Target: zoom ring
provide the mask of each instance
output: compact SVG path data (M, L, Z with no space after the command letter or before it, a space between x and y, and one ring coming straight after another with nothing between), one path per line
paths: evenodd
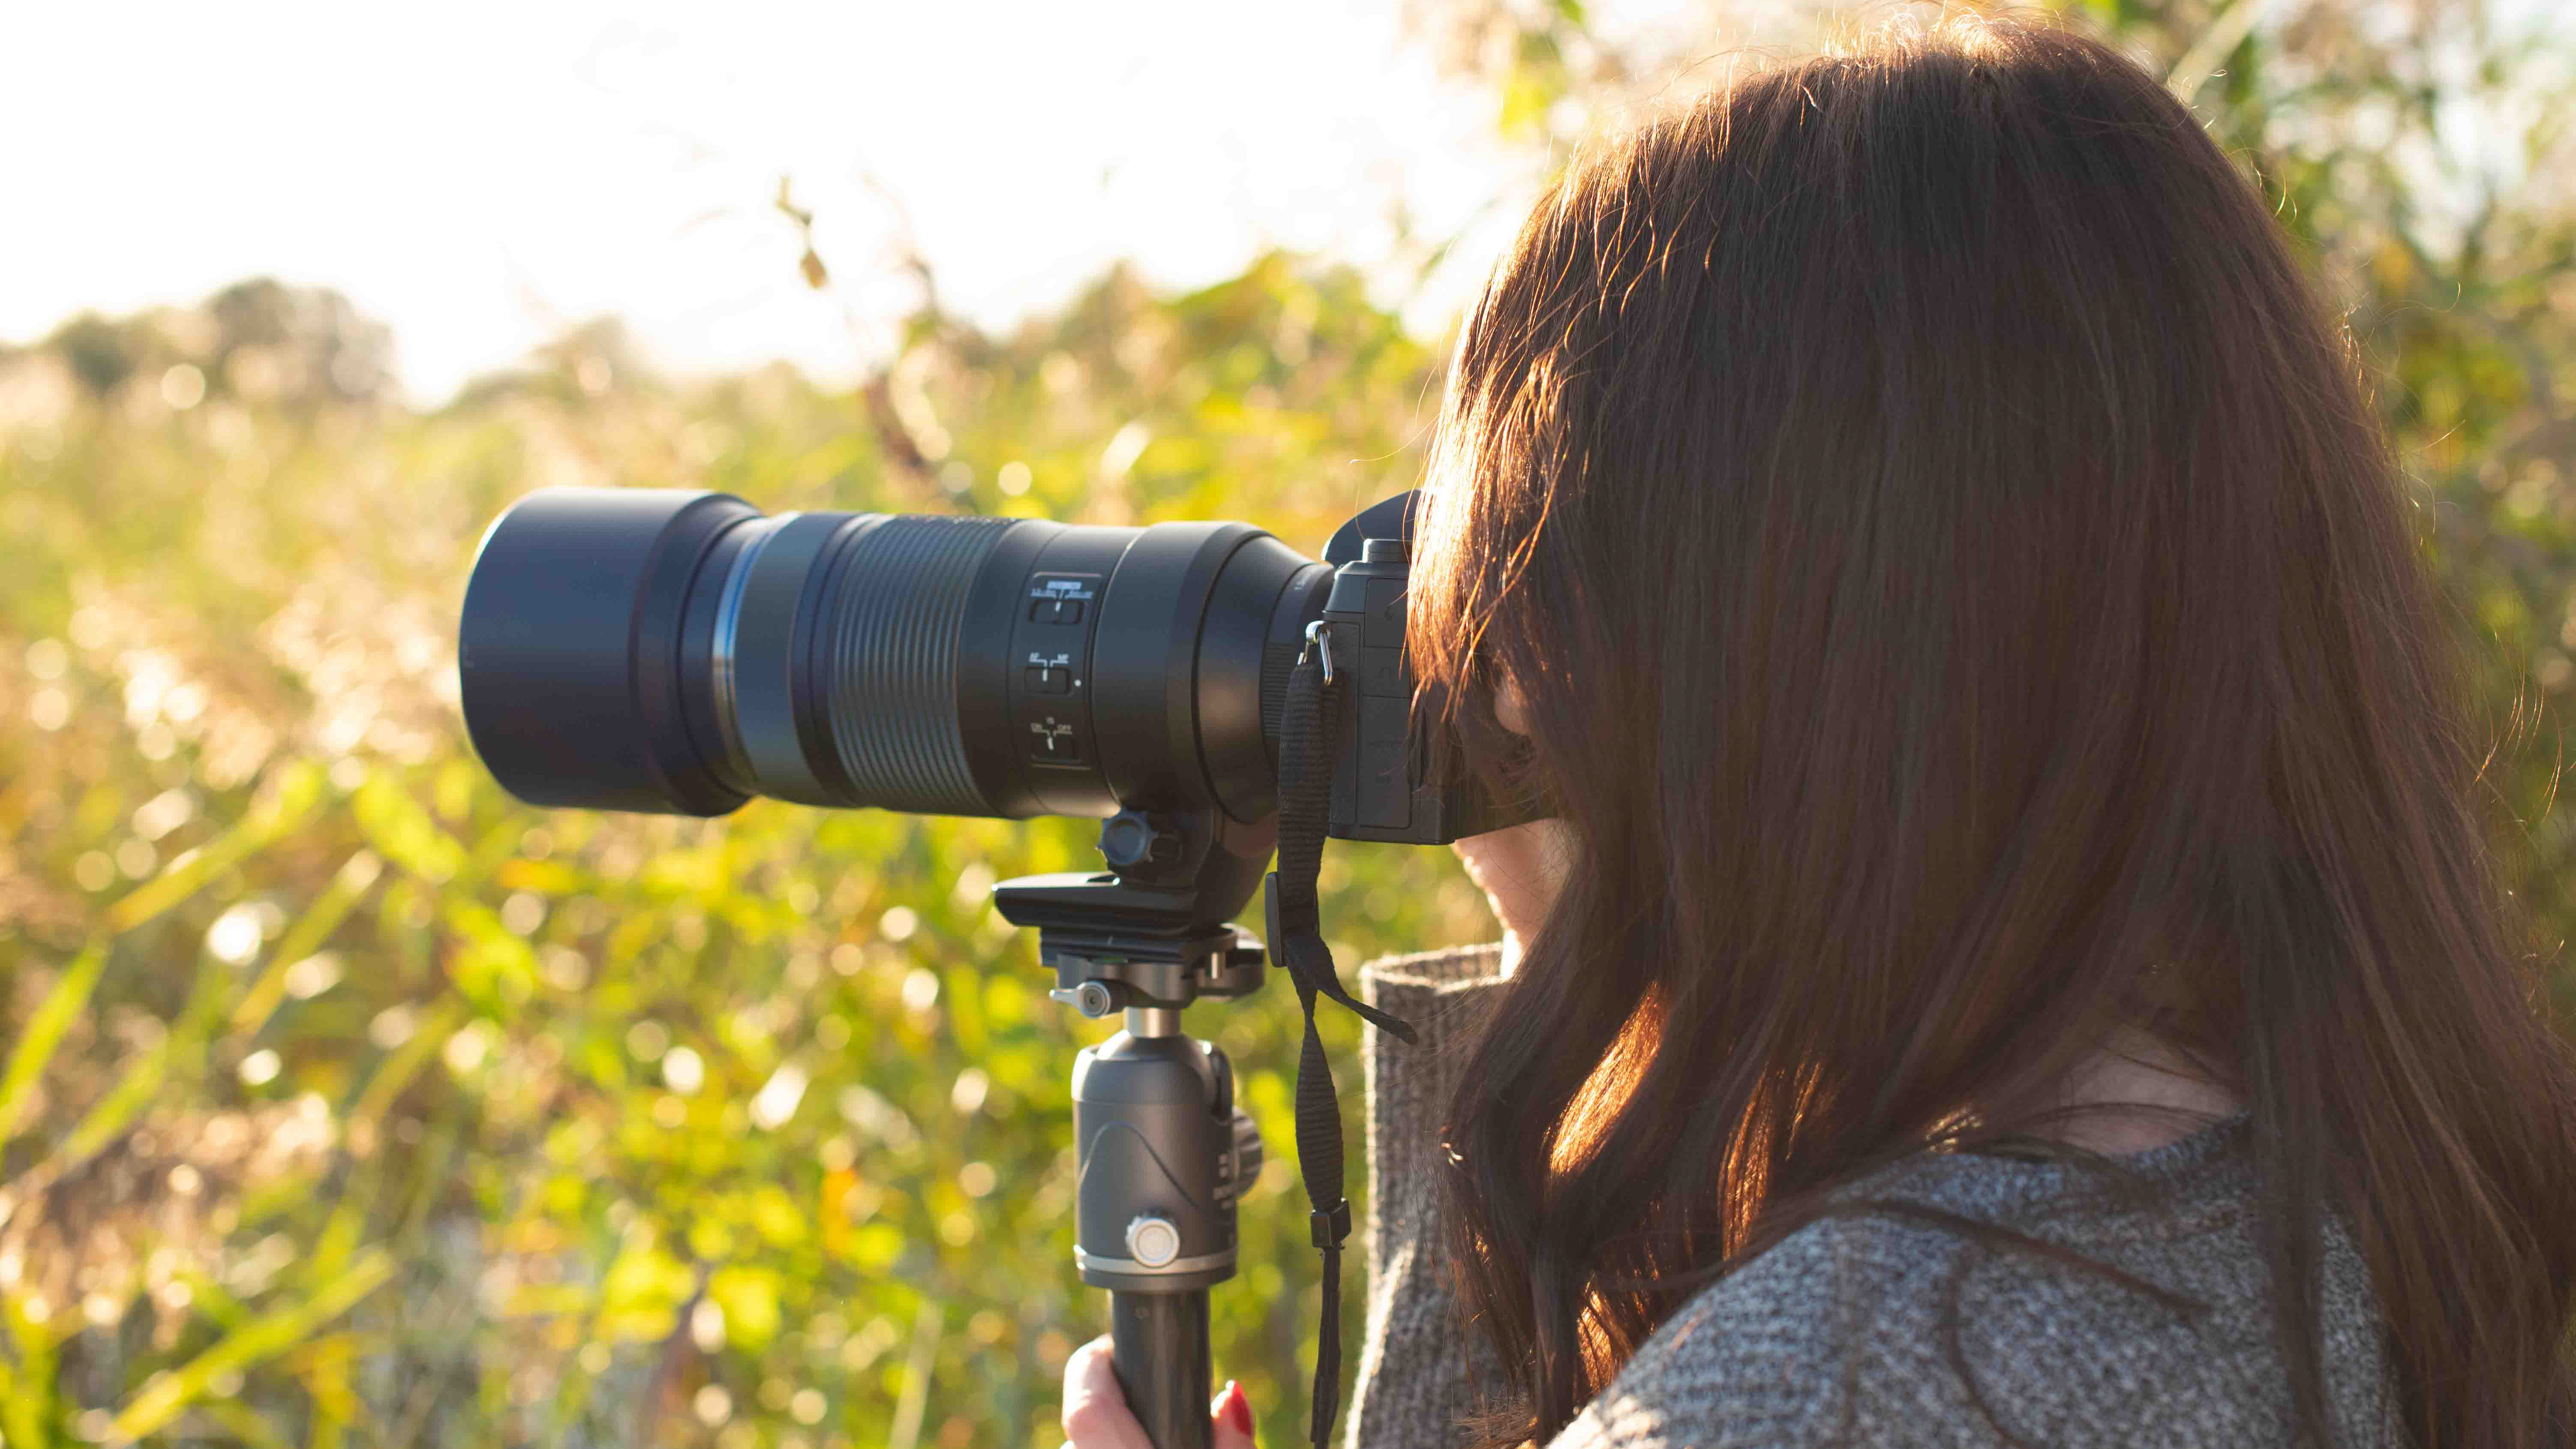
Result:
M904 515L883 517L860 531L840 554L819 618L813 660L820 670L831 738L855 804L915 813L977 815L992 813L971 775L959 719L959 645L970 592L983 562L1015 519Z

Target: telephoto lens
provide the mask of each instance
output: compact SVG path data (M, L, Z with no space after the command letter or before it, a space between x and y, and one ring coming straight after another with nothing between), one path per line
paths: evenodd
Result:
M825 512L767 515L731 495L687 490L549 488L520 499L484 535L465 595L458 648L463 709L475 750L504 787L531 804L714 816L758 794L811 804L964 816L1113 815L1126 802L1218 807L1236 820L1262 821L1276 809L1278 721L1307 623L1321 616L1334 569L1241 522L1179 522L1132 528L984 517Z

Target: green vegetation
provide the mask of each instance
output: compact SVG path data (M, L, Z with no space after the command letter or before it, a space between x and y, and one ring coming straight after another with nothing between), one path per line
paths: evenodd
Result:
M1055 1446L1055 1369L1101 1314L1071 1270L1068 1071L1077 1046L1106 1032L1047 1002L1032 943L985 907L994 878L1090 863L1090 824L929 819L756 803L719 822L532 811L505 798L475 766L454 715L451 627L479 529L514 496L549 482L711 486L781 509L974 510L1101 522L1244 517L1311 551L1352 508L1415 481L1442 357L1329 263L1271 255L1227 283L1176 297L1113 273L1054 316L990 337L925 307L900 361L857 391L823 390L782 369L688 386L654 379L599 325L429 414L384 399L385 339L332 297L253 283L187 311L79 321L0 363L0 1123L0 1440L16 1449L94 1441L330 1445ZM2122 1L2084 8L2178 80L2279 200L2362 345L2482 674L2502 846L2553 944L2576 916L2556 745L2576 665L2576 177L2563 117L2517 100L2566 83L2565 57L2489 31L2468 9L2298 8L2249 38L2195 49L2232 7ZM1216 1358L1260 1406L1265 1442L1299 1441L1318 1290L1290 1156L1295 997L1277 990L1190 1016L1235 1057L1275 1158L1243 1208L1244 1270L1216 1296ZM1541 155L1663 61L1603 47L1564 1L1430 6L1427 23L1499 97L1498 120ZM1482 938L1493 928L1446 852L1336 845L1327 858L1325 919L1346 972L1373 952ZM1323 1021L1354 1100L1353 1021ZM2463 160L2463 115L2497 116Z

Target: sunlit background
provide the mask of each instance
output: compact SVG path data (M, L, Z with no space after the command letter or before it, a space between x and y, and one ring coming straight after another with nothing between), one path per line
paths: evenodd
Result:
M944 302L985 327L1055 304L1118 258L1170 286L1216 281L1271 244L1348 258L1369 268L1390 301L1408 295L1402 264L1492 210L1532 169L1494 130L1491 95L1448 74L1390 4L1222 5L1169 0L1128 4L558 5L153 7L146 22L121 7L22 7L7 22L11 70L0 100L9 195L61 198L60 224L9 227L0 243L0 337L39 337L72 311L192 303L225 283L263 274L338 290L393 328L406 392L428 404L584 319L616 313L664 364L709 371L787 358L823 377L846 377L888 347L888 328L915 300L874 272L905 244L934 261ZM860 333L799 283L794 232L773 205L782 177L815 216L819 248L851 266ZM1473 268L1454 268L1417 322L1436 332Z
M1099 523L1243 517L1310 551L1352 508L1416 481L1452 324L1534 191L1585 134L1718 77L1744 47L1807 48L1855 14L1791 0L1397 0L1259 5L0 6L0 911L0 1445L677 1446L735 1449L1055 1447L1055 1373L1102 1312L1071 1270L1068 1069L1102 1028L1049 1003L1031 944L987 909L995 879L1096 861L1084 823L938 820L755 803L718 822L528 810L475 765L456 719L452 628L473 540L507 501L549 482L724 487L764 506L1036 515ZM2163 75L2262 186L2353 334L2429 526L2493 738L2498 844L2552 951L2575 919L2576 815L2555 792L2576 644L2576 80L2561 0L2048 0ZM1281 990L1188 1017L1234 1056L1272 1159L1244 1202L1242 1275L1213 1296L1217 1368L1250 1389L1265 1443L1299 1443L1320 1292L1288 1145L1298 1014ZM1334 845L1323 920L1346 974L1372 954L1488 938L1496 929L1445 851ZM1355 1027L1323 1021L1356 1131Z
M188 304L252 275L334 289L393 330L397 381L409 402L434 405L580 322L614 314L654 362L697 374L787 359L823 380L848 380L885 356L919 292L894 264L913 254L932 262L943 304L987 329L1059 303L1114 260L1165 286L1201 286L1274 246L1351 261L1418 335L1438 335L1477 283L1543 168L1544 156L1497 127L1492 77L1516 58L1463 53L1451 7L1359 0L1272 7L1138 0L1113 5L473 4L437 9L338 5L17 7L0 25L8 50L0 126L17 141L0 168L12 198L55 198L60 223L0 229L0 338L35 339L74 313ZM1797 44L1811 6L1738 3L1713 20L1706 0L1611 0L1584 6L1582 63L1644 58L1643 73L1685 85L1731 48ZM2456 103L2438 138L2509 183L2526 163L2486 109ZM811 214L818 251L853 268L839 298L826 303L799 282L795 231L777 206L781 185ZM2497 0L2499 30L2543 27L2564 0ZM1571 95L1538 129L1571 135L1606 94ZM2298 5L2231 6L2248 29ZM2358 25L2407 7L2346 5ZM2532 108L2554 98L2536 87L2507 105Z

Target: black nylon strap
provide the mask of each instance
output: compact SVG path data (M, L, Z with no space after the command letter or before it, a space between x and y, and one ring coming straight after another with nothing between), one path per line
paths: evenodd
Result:
M1310 1202L1310 1234L1322 1257L1322 1306L1309 1429L1315 1449L1326 1449L1339 1404L1339 1258L1352 1221L1344 1189L1343 1146L1337 1099L1315 1020L1317 996L1329 997L1408 1045L1418 1040L1409 1023L1349 997L1320 933L1315 884L1329 817L1329 795L1338 741L1330 726L1332 704L1342 673L1329 682L1311 647L1292 670L1282 719L1277 867L1265 877L1265 922L1274 960L1288 970L1298 991L1305 1020L1296 1087L1296 1129L1300 1175Z

